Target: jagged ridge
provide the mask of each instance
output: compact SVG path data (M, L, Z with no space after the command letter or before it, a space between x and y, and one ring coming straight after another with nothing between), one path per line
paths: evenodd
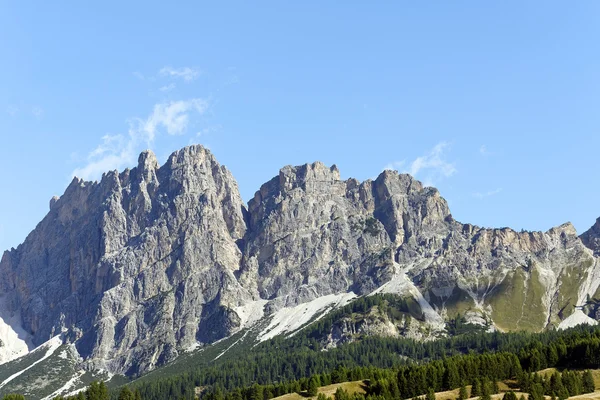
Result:
M246 207L242 202L234 177L203 146L191 146L174 153L161 168L151 152L141 153L136 169L105 173L99 183L75 179L60 198L51 200L50 212L19 247L5 253L0 264L0 287L7 314L18 313L33 345L38 345L63 331L90 368L102 368L115 373L140 374L177 357L183 350L218 340L284 307L292 307L327 296L351 292L361 296L377 291L411 294L419 303L434 330L441 332L444 318L461 313L476 322L492 322L497 329L539 330L557 326L596 293L600 279L599 261L594 254L599 235L594 228L579 238L570 223L546 232L518 232L508 229L484 229L455 221L439 192L404 174L386 170L374 181L341 180L338 168L316 163L297 167L285 166L274 179L263 185Z

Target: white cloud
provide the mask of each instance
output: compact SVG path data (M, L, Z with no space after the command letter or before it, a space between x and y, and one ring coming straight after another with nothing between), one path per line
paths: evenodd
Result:
M163 92L167 92L172 90L177 86L173 83L171 83L171 84L160 87L159 90Z
M240 82L240 79L238 75L232 75L226 80L225 81L223 86L227 86L236 84Z
M438 174L447 177L452 176L456 171L455 165L444 160L444 151L450 146L445 142L441 142L436 145L429 154L419 157L412 162L409 171L410 175L417 176L422 170L432 170Z
M194 80L199 76L201 71L195 68L186 67L180 68L175 68L168 66L162 68L158 73L163 76L167 76L176 78L180 78L187 82L190 82Z
M31 111L34 117L39 119L40 118L43 116L44 112L44 111L41 107L35 106L34 106Z
M104 172L116 169L120 170L127 166L135 165L138 153L151 146L157 136L163 133L170 135L179 135L184 134L189 124L190 116L194 114L202 114L206 112L209 103L205 100L196 98L190 100L161 103L154 105L152 113L146 119L136 118L129 121L130 126L127 134L107 135L103 136L101 144L88 154L86 158L86 165L74 170L72 175L88 180L99 179Z
M486 146L487 145L481 145L479 151L480 155L485 156L489 155L490 154Z
M502 190L502 188L496 188L498 189L488 191L486 192L477 192L473 193L473 196L479 199L481 199L495 195L501 192Z
M14 117L19 111L19 110L16 106L12 106L12 105L7 107L6 111L9 115Z
M403 160L390 163L383 169L396 169L404 173L407 173L423 181L426 186L432 186L441 179L450 177L455 174L457 170L454 163L446 161L445 156L445 152L449 149L449 144L445 142L440 142L426 155L418 157L409 164Z
M208 107L208 101L201 99L193 99L185 101L179 101L157 104L154 107L153 113L144 121L140 121L143 125L142 130L147 134L149 142L154 140L157 130L160 126L164 127L168 135L181 135L186 129L189 122L189 111L195 111L200 114L204 113Z
M99 179L103 173L115 169L120 170L127 166L134 165L135 162L136 150L139 144L139 138L131 129L128 136L120 135L111 136L107 135L102 138L102 143L88 155L85 166L75 169L71 175L88 180L92 180Z

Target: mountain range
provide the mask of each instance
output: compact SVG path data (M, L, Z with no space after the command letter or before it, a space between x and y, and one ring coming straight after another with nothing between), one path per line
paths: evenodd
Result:
M245 204L232 174L203 146L189 146L172 154L161 167L152 151L142 152L136 168L105 173L97 183L74 178L62 196L51 199L49 212L19 247L5 252L0 263L0 361L13 375L0 371L0 390L49 356L74 364L80 377L89 373L137 377L188 354L253 330L256 342L294 331L361 296L392 293L402 299L406 312L394 319L366 318L358 323L348 321L335 325L322 340L327 347L350 340L356 332L430 340L449 335L449 322L458 318L486 330L536 332L573 326L581 323L596 324L600 316L600 219L580 237L570 222L543 232L518 232L509 228L489 229L455 221L441 193L406 174L385 170L374 181L341 180L339 169L319 163L284 167Z

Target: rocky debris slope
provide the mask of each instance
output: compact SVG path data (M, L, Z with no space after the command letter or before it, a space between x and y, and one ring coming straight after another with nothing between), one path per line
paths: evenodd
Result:
M151 152L143 152L135 169L107 172L98 183L74 179L62 197L51 200L49 213L20 246L5 253L0 264L0 292L7 314L21 316L23 329L34 347L61 333L73 344L89 368L136 375L176 358L182 351L219 340L270 315L275 322L303 303L320 304L319 298L364 295L377 291L413 296L418 302L433 330L443 335L444 319L460 314L502 330L523 329L536 331L556 326L596 294L600 281L600 265L597 258L600 229L593 228L579 239L570 223L544 232L518 232L508 229L484 229L455 221L439 192L404 174L385 170L375 181L341 180L338 169L318 163L283 168L278 175L261 187L246 209L232 175L202 146L191 146L174 153L162 167Z

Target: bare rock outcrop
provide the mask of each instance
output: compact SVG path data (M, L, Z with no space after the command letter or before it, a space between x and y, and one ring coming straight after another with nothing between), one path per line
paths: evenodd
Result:
M245 235L244 207L235 181L227 169L219 165L209 151L199 146L192 146L172 154L165 165L160 168L152 152L141 153L137 168L119 173L114 171L104 174L100 182L85 182L76 178L38 226L18 248L5 253L0 264L0 289L9 299L9 307L22 313L24 328L31 333L35 345L42 343L63 330L68 330L80 353L96 367L132 374L150 369L177 356L179 351L198 342L209 343L226 336L239 325L238 316L227 310L249 298L248 292L241 287L235 277L242 255L238 243Z
M600 281L600 222L579 238L570 223L544 232L517 232L508 228L488 229L454 221L447 203L435 188L427 187L408 175L386 170L374 181L341 180L339 169L318 163L283 167L277 176L262 186L245 208L232 174L201 146L193 146L174 152L162 167L151 152L141 153L137 167L121 172L106 172L98 183L74 179L63 195L52 199L49 213L18 248L5 252L0 263L0 293L8 312L21 315L22 327L37 346L63 331L90 367L136 376L171 360L187 349L219 340L245 327L250 318L238 311L245 306L267 304L263 311L268 314L325 296L350 292L363 296L378 290L412 296L428 318L437 324L459 314L487 321L500 330L525 329L535 331L556 327L591 297L595 297Z

